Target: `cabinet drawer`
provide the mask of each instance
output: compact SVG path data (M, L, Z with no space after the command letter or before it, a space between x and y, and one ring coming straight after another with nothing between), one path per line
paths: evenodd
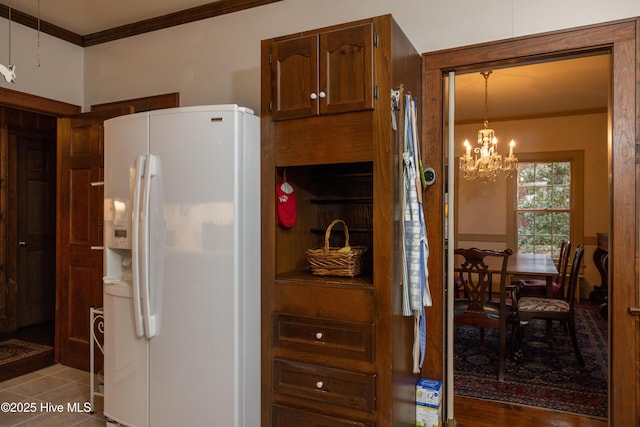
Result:
M274 345L280 347L303 351L370 361L374 360L374 324L329 319L280 313L274 313Z
M323 282L298 282L294 283L278 282L275 287L273 296L274 306L274 311L311 316L320 318L343 319L351 321L369 323L373 322L374 302L372 286L365 285L361 286L344 286L339 283L332 286L330 277Z
M355 409L373 412L375 408L375 375L365 374L322 366L280 359L273 359L273 388L275 392L295 397L300 397Z
M356 421L340 418L330 416L309 411L298 409L277 405L272 405L272 427L375 427L374 423Z

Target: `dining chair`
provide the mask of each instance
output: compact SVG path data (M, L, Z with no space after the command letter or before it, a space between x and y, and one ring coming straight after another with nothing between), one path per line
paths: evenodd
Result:
M571 253L571 243L568 241L563 241L561 245L560 250L557 267L559 274L553 279L551 297L560 299L564 297L568 266ZM521 278L516 280L512 283L521 297L528 296L547 297L547 283L545 279L527 279Z
M518 297L516 307L517 322L515 322L515 336L519 345L520 351L523 337L523 327L530 321L534 319L553 320L557 320L567 326L574 349L575 355L581 366L584 366L584 360L580 352L576 336L575 321L575 308L576 300L575 296L578 283L578 277L584 250L583 246L579 245L575 250L568 282L568 288L565 298L528 297Z
M506 351L506 324L515 322L515 313L512 309L511 304L507 304L507 299L511 300L507 288L507 267L509 256L513 253L509 248L503 251L485 250L474 248L465 249L459 248L453 252L463 257L464 261L454 269L456 276L455 280L464 287L463 297L456 298L454 302L454 324L458 326L463 325L480 328L480 347L482 351L484 344L484 328L497 329L499 334L498 370L497 375L499 381L504 381L504 374ZM499 275L500 286L499 301L491 300L488 294L494 275ZM500 271L494 274L489 268L485 261L489 257L501 258Z

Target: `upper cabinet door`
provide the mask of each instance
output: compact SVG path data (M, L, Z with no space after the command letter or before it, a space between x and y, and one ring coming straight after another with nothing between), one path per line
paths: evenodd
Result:
M270 59L271 75L271 113L274 120L308 117L323 114L330 114L373 109L373 23L367 23L317 34L272 43Z
M367 23L362 25L355 26L320 34L319 40L320 44L319 50L320 54L319 92L320 114L337 113L362 110L373 109L373 23Z
M317 90L318 86L318 46L317 35L310 36L273 43L271 49L271 89L272 115L273 119L285 119L310 116L318 114Z

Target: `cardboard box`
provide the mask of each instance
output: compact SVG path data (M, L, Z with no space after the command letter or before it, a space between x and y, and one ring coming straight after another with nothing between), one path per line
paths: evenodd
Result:
M416 385L416 420L415 425L418 427L441 427L442 384L440 381L421 378Z
M416 427L441 427L441 412L440 408L435 408L427 406L416 404Z
M433 408L440 408L442 400L442 392L441 394L442 384L440 381L421 378L416 385L416 404L427 406Z

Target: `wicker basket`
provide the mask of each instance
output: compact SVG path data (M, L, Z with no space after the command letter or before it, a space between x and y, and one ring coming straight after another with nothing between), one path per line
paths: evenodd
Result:
M340 247L329 247L329 240L333 226L338 223L342 223L344 227L345 242L345 246L349 246L349 237L348 228L345 222L339 219L335 219L328 227L325 233L325 244L323 248L313 249L308 249L305 251L307 259L311 267L312 274L323 276L342 276L353 277L357 275L361 272L363 260L363 256L367 249L365 246L352 246L350 251L339 251Z

